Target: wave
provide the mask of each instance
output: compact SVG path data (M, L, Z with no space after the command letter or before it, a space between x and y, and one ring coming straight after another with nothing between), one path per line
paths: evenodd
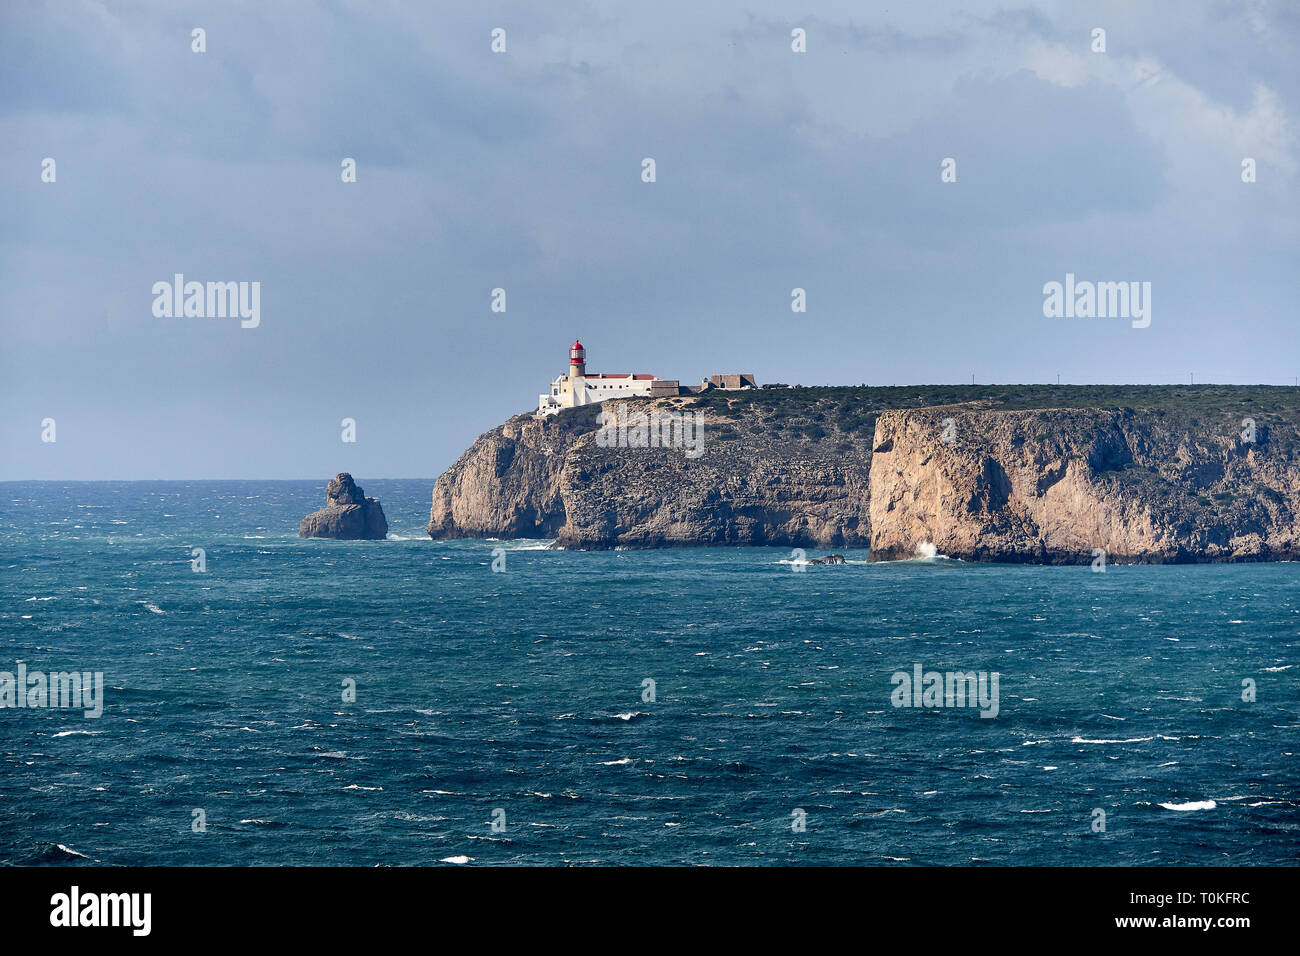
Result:
M1184 811L1211 810L1216 808L1217 804L1215 800L1206 800L1204 801L1195 801L1178 804L1176 803L1162 803L1158 805L1164 808L1173 811Z
M1079 736L1072 737L1072 743L1098 744L1123 744L1141 742L1145 742L1153 740L1155 736L1121 739L1090 739Z
M587 719L594 722L603 722L615 720L620 721L627 722L651 716L649 713L641 712L624 712L624 713L596 715Z
M887 561L867 562L877 564L905 564L910 563L929 564L954 560L949 555L938 552L937 546L930 542L924 541L917 544L914 550L914 556L909 558L899 558Z

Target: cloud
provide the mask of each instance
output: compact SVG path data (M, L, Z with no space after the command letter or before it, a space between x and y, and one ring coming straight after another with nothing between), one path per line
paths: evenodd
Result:
M363 420L369 474L435 474L479 431L531 405L579 334L601 369L651 371L688 380L734 367L782 381L944 381L980 377L1146 380L1165 367L1248 381L1288 378L1295 336L1276 324L1294 297L1295 211L1296 18L1284 5L1180 4L1177 19L1147 5L970 2L941 16L919 4L885 12L837 0L800 19L784 4L663 4L608 13L602 5L105 5L88 1L0 9L0 170L0 305L8 345L0 359L1 436L13 477L39 475L51 459L28 427L57 406L68 441L56 477L333 474L331 431L345 413ZM1068 270L1101 278L1156 280L1157 314L1146 338L1042 321L1040 287ZM178 271L199 279L263 281L263 323L257 331L152 318L150 286ZM1111 52L1088 53L1089 29L1104 21ZM1240 158L1260 160L1260 183L1240 183ZM791 287L808 289L810 313L791 316ZM58 184L39 182L41 157L58 158ZM792 26L809 29L809 53L790 52ZM509 312L488 312L490 289L508 289ZM208 29L208 53L190 53L189 29ZM491 53L492 27L507 28L509 53ZM340 183L342 157L358 160L358 183ZM644 156L658 161L657 183L639 181ZM939 182L944 157L957 159L958 182ZM1213 334L1232 312L1236 338Z

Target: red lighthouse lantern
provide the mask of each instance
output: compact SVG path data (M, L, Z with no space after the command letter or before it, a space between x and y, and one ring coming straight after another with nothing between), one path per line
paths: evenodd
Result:
M580 341L576 339L570 349L569 360L569 373L570 377L581 376L585 376L585 350Z

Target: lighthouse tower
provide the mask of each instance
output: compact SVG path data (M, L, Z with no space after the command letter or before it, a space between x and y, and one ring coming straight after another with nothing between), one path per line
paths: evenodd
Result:
M585 350L580 341L576 339L569 351L569 375L570 379L585 377Z
M563 409L603 402L613 399L646 398L651 396L653 383L659 381L655 375L636 373L590 373L586 372L585 349L579 340L575 340L569 351L568 373L552 381L549 393L540 395L537 416L542 417L558 413ZM675 381L671 394L677 394Z

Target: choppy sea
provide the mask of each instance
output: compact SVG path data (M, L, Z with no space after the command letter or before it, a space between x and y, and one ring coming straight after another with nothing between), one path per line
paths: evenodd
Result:
M0 672L103 672L103 716L52 708L0 708L0 862L11 864L1067 864L1296 864L1300 851L1300 564L1107 567L998 566L932 558L876 565L848 550L849 564L795 570L784 547L584 553L548 550L541 541L430 541L423 532L433 480L359 480L389 515L387 542L298 540L298 519L323 504L323 481L0 483ZM895 672L997 672L997 717L970 707L894 707Z

